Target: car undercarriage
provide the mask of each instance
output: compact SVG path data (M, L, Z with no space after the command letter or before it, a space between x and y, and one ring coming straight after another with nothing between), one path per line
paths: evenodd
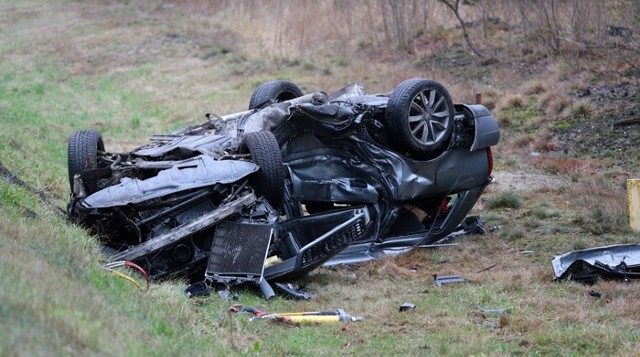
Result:
M432 80L415 78L401 83L389 94L368 95L360 84L352 84L331 94L316 92L305 95L294 83L280 80L265 82L254 91L247 111L221 116L207 114L205 122L152 138L150 143L127 153L106 152L100 132L92 129L76 131L69 137L68 156L70 190L69 217L97 236L111 261L132 261L146 269L153 279L181 276L229 286L245 282L266 283L294 279L324 264L353 263L379 258L385 249L406 248L435 242L452 233L465 218L491 180L492 161L491 147L499 141L499 129L491 113L482 105L454 104L444 86Z

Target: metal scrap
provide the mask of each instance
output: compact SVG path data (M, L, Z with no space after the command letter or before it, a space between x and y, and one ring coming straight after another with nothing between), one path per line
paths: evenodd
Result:
M640 244L631 244L613 245L573 251L560 255L555 256L552 260L552 264L555 276L555 280L569 280L587 283L593 283L599 279L620 279L626 281L632 279L640 279Z
M436 274L434 274L434 280L436 285L439 286L452 283L461 283L466 281L461 277L459 275L439 276Z

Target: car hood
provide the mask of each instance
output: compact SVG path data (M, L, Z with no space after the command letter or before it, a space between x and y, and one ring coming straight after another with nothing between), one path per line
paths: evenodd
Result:
M251 162L231 160L218 160L206 155L201 155L193 158L177 162L173 167L159 172L156 176L143 180L137 179L123 178L119 184L105 188L85 198L81 205L87 208L106 208L138 203L182 191L209 186L220 183L225 185L239 180L258 170L259 166Z

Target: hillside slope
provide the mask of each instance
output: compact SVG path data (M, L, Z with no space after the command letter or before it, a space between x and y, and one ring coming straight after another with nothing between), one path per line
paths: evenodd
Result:
M0 185L0 354L7 355L276 354L458 354L599 354L632 355L640 353L640 287L639 283L599 282L593 286L552 282L551 257L570 250L640 240L627 226L625 179L640 176L640 125L613 126L614 122L640 117L637 5L631 0L596 9L608 21L582 33L554 48L539 38L530 23L519 21L518 1L488 1L486 7L462 7L471 37L485 54L480 59L470 51L454 16L436 1L415 2L425 5L403 28L416 31L385 32L384 19L395 10L384 7L385 2L357 0L360 11L352 11L332 1L265 2L199 1L152 3L136 0L90 2L1 1L0 10L0 163L4 168ZM496 179L475 210L495 229L485 236L458 237L456 247L420 250L392 259L334 269L319 269L300 282L317 295L308 302L278 298L267 304L253 290L240 291L232 303L214 296L189 301L182 293L185 281L154 283L148 291L138 289L98 267L101 259L97 242L58 213L67 203L66 139L73 130L95 128L102 132L107 147L118 152L146 143L148 136L203 121L205 112L224 114L246 109L251 92L261 82L276 78L293 79L304 91L335 90L352 81L362 82L370 92L388 91L404 79L424 76L442 81L457 101L473 102L478 92L500 122L503 137L495 152ZM366 318L358 324L292 327L248 322L245 316L226 313L230 304L260 305L270 311L343 309ZM436 289L432 274L464 276L468 283ZM417 304L417 310L399 314L397 306L406 300ZM480 311L489 308L505 308L511 312L495 318ZM607 33L607 24L631 30L623 35ZM15 183L17 177L37 190L41 196ZM589 294L591 290L601 293L601 299Z

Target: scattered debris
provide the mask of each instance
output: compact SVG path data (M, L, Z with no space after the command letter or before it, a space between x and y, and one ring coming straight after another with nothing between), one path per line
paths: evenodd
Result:
M487 315L500 315L511 312L509 311L511 310L504 308L498 308L494 309L482 309L482 312Z
M439 276L436 274L433 275L435 282L436 286L441 286L446 284L455 283L461 283L466 281L463 278L458 275L443 276Z
M416 308L416 305L412 303L406 302L405 302L401 304L399 308L399 312L402 312L414 309Z
M185 295L188 297L207 297L210 295L211 289L205 282L198 282L188 286L184 291Z
M481 217L477 216L469 216L464 219L452 234L450 234L448 238L460 235L472 235L476 234L483 235L489 232L486 227L486 223Z
M216 290L218 297L219 297L224 300L228 301L233 300L237 300L237 296L236 294L232 294L230 288L226 286L222 289Z
M596 298L600 298L602 295L602 293L592 290L590 290L589 293L589 295Z
M621 26L609 25L607 27L607 32L609 36L615 37L619 37L627 39L631 38L633 34L633 30L629 28Z
M262 316L267 314L268 313L264 310L251 306L246 306L239 304L235 304L230 307L229 307L228 311L231 313L247 313L251 314L255 316Z
M294 323L321 323L344 322L349 322L362 321L363 317L359 316L355 316L348 314L342 309L336 309L338 310L326 311L302 312L281 313L267 314L253 317L249 320L252 321L259 319L274 319Z
M480 273L488 271L492 269L497 266L499 265L496 263L494 264L493 264L487 267L476 272L476 273Z
M284 284L286 283L278 283L274 283L277 290L282 293L286 296L294 299L303 300L308 300L314 297L313 295L301 289L294 288L291 283Z
M555 280L569 280L587 283L593 283L598 279L620 279L626 281L630 279L640 279L640 244L630 244L614 245L573 251L560 255L555 256L552 260L552 264L555 276Z

